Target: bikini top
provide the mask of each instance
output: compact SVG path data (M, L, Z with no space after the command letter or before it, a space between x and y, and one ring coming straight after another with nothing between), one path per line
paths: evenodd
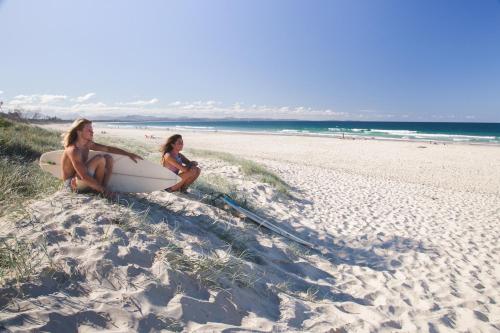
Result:
M167 154L171 155L168 153L167 153L163 155L162 160L162 164L168 168L170 170L177 174L178 174L180 170L171 164L169 163L164 164L165 159L165 155ZM183 164L181 156L178 154L174 159L181 165Z

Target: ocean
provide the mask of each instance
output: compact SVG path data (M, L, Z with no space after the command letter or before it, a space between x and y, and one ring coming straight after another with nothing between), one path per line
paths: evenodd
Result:
M107 122L102 125L109 127L134 128L154 128L158 129L167 128L172 131L179 130L245 132L298 135L308 135L338 137L359 137L390 140L405 140L451 142L500 144L500 123L461 123L439 122L376 122L346 121L291 121L279 120L275 121L243 120L208 120L204 121L157 121L135 122Z

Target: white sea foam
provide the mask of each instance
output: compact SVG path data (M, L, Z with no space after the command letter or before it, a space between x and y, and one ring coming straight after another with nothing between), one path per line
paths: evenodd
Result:
M418 133L417 131L405 130L391 130L379 129L375 129L371 131L372 134L379 133L386 133L384 134L403 136L410 138L425 139L436 139L445 140L460 141L483 140L496 140L497 138L493 136L482 136L472 135L450 134L428 133Z
M215 130L215 127L211 126L194 126L180 125L176 125L175 128L182 129L188 129L205 130Z
M287 129L284 129L279 131L279 132L282 133L310 133L310 131L306 130L297 130Z
M131 125L115 124L107 124L106 126L110 128L134 128L134 129L138 127L137 125Z
M374 129L369 132L376 132L385 133L391 135L412 135L417 133L416 131L406 130L394 130L378 129Z
M422 133L418 133L417 138L433 138L450 139L452 140L457 139L488 140L493 140L497 138L493 136L480 136L468 135L448 134L440 134Z

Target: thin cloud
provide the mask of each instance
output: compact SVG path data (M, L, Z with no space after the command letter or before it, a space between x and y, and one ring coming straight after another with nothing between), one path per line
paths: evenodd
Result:
M10 103L18 105L21 104L25 104L32 103L35 101L35 97L32 95L16 95L10 102Z
M159 101L159 99L158 98L154 98L148 101L140 100L132 102L120 103L117 104L121 105L140 106L144 106L157 104Z
M51 95L47 94L45 95L39 95L37 96L42 104L49 104L51 103L63 101L67 99L67 96L63 95Z
M0 90L0 95L4 93L4 91Z
M213 101L206 101L208 102L202 101L196 101L194 102L187 102L180 105L180 108L184 110L195 110L203 112L205 111L209 111L211 112L217 109L219 107L216 105L220 104L220 103Z
M10 102L17 105L36 103L41 104L49 104L51 103L65 101L68 97L64 95L41 94L35 94L33 95L18 95L13 98Z
M71 109L76 110L80 110L91 109L93 110L105 108L108 106L106 104L101 102L96 102L98 103L90 103L76 104L72 106L71 105Z
M80 96L73 100L74 101L79 102L77 103L82 103L87 101L92 98L97 94L94 93L88 93L88 94L81 96Z

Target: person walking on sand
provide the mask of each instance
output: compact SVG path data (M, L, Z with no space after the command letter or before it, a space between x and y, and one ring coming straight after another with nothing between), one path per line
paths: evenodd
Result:
M93 140L93 130L91 121L83 118L79 118L74 121L71 126L65 134L63 139L64 151L61 162L62 168L62 176L64 183L64 188L68 190L77 192L87 190L93 190L109 197L113 194L106 189L112 173L113 167L113 159L111 155L107 154L98 154L88 159L90 150L123 155L127 156L137 163L137 160L142 160L142 157L118 148L95 143Z
M183 149L183 140L181 135L176 134L169 137L164 145L161 146L162 157L161 161L162 165L180 176L182 180L180 182L165 190L171 192L179 191L186 192L188 187L199 177L201 171L196 161L191 161L179 152Z

